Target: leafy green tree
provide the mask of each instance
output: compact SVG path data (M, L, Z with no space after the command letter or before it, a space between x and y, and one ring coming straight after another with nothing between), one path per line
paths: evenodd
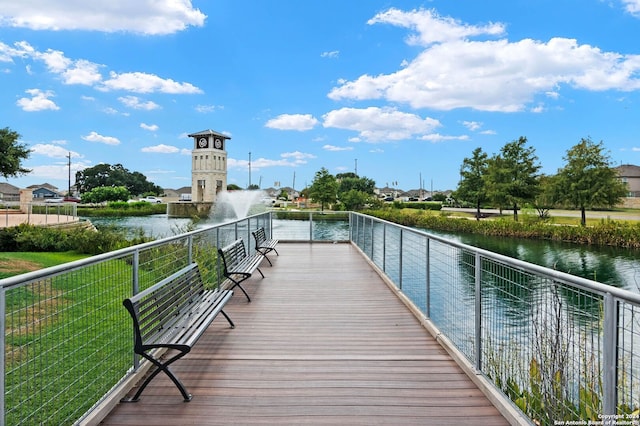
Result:
M313 181L309 189L309 196L315 201L321 203L321 211L324 211L325 205L335 203L337 195L338 184L335 177L324 167L316 173Z
M131 194L138 195L146 194L153 195L161 195L163 189L147 180L146 176L139 172L131 172L125 168L120 164L113 165L107 164L100 164L93 167L76 172L76 184L80 193L83 194L95 188L102 187L110 187L124 186Z
M9 177L15 177L29 173L31 170L22 167L21 163L29 157L31 150L24 144L17 143L20 136L17 132L11 130L7 127L0 129L0 176L3 176L5 179Z
M360 177L353 173L345 173L336 175L337 183L338 181L337 197L338 199L346 210L359 210L365 207L365 205L370 204L374 198L375 182L371 179L364 177Z
M345 210L353 211L362 210L366 206L373 203L371 202L375 199L375 197L362 191L354 189L349 190L339 194L339 199L343 206Z
M543 174L540 178L540 190L534 199L533 203L534 207L538 213L538 215L541 219L545 219L549 217L549 211L557 204L559 191L557 175L548 176Z
M227 186L227 190L229 191L236 190L241 190L242 188L236 184L228 184Z
M514 220L518 222L518 207L522 204L533 201L539 190L539 177L538 172L540 168L534 147L526 146L527 142L526 136L503 145L499 154L494 156L489 162L487 186L489 198L502 207L506 205L513 206Z
M486 178L489 165L488 160L488 155L479 147L472 152L472 157L464 159L460 170L461 180L455 192L455 198L461 200L472 202L476 207L476 219L479 220L481 215L480 210L481 204L487 200L487 195Z
M287 191L283 189L282 188L277 198L284 200L289 200L289 195Z
M620 199L626 195L628 190L625 184L618 178L618 174L612 166L610 156L604 150L603 142L595 143L589 138L582 138L580 142L569 149L563 158L567 163L558 173L559 200L581 210L581 225L586 227L586 209L596 207L611 207L620 202Z
M90 191L83 193L82 198L83 202L88 203L99 203L111 201L127 201L131 195L127 188L123 186L118 186L114 187L110 186L105 186L103 187L98 187L94 188Z

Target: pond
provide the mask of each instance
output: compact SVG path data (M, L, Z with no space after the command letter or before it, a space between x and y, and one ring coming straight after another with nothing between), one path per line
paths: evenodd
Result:
M423 229L427 232L528 262L636 292L640 292L640 251L636 250L610 247L597 247L547 241L492 237L469 234L452 234ZM140 229L147 235L156 238L161 238L185 232L192 224L192 219L170 218L166 215L151 215L153 216L114 218L89 218L97 226L107 226L111 225L135 230ZM309 240L309 227L307 221L296 221L274 220L274 230L278 232L281 239L292 239ZM314 231L314 238L326 240L345 238L345 222L319 222ZM218 222L212 219L204 219L195 224L196 228L213 225ZM323 234L318 237L317 233Z

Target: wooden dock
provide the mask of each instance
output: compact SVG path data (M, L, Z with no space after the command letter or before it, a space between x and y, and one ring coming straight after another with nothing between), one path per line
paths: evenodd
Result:
M277 248L281 256L270 255L273 267L264 262L261 268L267 278L261 279L257 273L243 285L253 299L250 304L239 290L225 309L237 326L232 330L222 316L215 321L190 354L175 364L172 369L193 395L192 401L185 404L173 383L163 374L154 379L137 403L120 403L103 422L104 425L459 425L505 425L509 423L386 285L355 248L349 244L280 243Z

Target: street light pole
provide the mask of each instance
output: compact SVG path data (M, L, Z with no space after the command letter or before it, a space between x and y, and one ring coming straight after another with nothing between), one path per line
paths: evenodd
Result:
M249 160L248 164L249 174L249 182L248 189L252 188L251 187L251 152L249 152Z

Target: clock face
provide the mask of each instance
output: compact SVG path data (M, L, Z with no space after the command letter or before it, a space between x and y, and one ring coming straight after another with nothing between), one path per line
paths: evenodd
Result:
M203 138L205 137L198 139L198 145L200 148L204 148L207 147L207 138Z
M218 138L216 138L214 142L214 144L215 148L220 149L222 148L222 140Z

